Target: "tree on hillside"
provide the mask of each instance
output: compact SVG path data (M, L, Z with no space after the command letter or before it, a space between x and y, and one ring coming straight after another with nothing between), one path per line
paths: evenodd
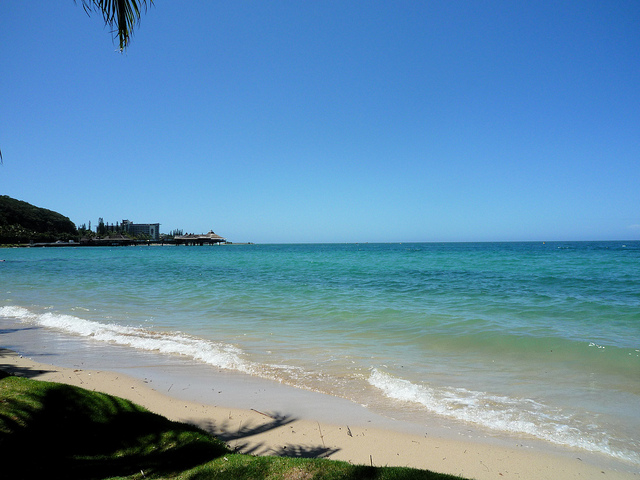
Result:
M5 195L0 195L0 244L25 243L30 241L45 242L55 241L60 239L67 240L71 238L75 238L78 234L75 224L67 217L57 212L35 206L26 202L15 199Z
M147 8L147 0L82 0L82 4L85 11L89 16L95 10L102 14L105 24L113 28L112 33L117 34L119 41L119 47L121 52L125 50L128 45L135 26L140 23L141 11L141 7ZM149 0L148 4L153 4L153 0Z

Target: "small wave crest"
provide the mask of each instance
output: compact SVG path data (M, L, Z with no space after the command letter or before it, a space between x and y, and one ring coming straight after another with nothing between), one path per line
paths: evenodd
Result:
M112 323L105 323L84 319L77 316L51 312L35 313L26 308L18 306L0 307L0 317L11 318L24 322L34 324L71 335L76 335L94 340L151 352L184 357L216 367L243 373L283 383L295 387L316 390L309 386L307 380L323 376L317 372L311 372L297 366L254 362L246 358L245 352L239 347L226 343L212 341L178 332L159 332L144 328L125 326Z
M242 359L242 350L232 345L204 340L179 333L156 332L148 329L124 326L110 323L102 323L85 319L75 316L50 312L40 313L35 313L25 308L16 306L0 307L0 316L36 324L70 334L88 337L100 341L134 348L147 351L186 356L213 366L252 374L254 369L250 362Z
M560 445L574 447L593 452L601 453L640 465L640 456L625 448L616 448L612 445L615 441L594 425L583 425L569 414L556 410L530 399L518 399L459 388L446 388L417 384L373 368L368 380L371 385L381 390L385 396L391 399L411 403L431 413L461 421L475 424L485 428L515 434L525 434Z

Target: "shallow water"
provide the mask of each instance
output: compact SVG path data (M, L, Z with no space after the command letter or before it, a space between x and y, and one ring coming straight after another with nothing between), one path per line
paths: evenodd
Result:
M439 418L474 426L498 435L506 433L600 453L640 465L640 276L640 242L535 243L374 244L324 245L246 245L207 247L151 247L20 249L3 250L0 266L0 317L40 326L89 339L190 358L201 362L347 398L399 419Z

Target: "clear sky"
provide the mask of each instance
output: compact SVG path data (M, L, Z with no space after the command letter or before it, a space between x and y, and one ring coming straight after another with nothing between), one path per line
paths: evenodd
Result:
M161 231L215 232L235 242L361 242L575 240L640 239L640 1L340 1L158 1L144 14L128 50L121 55L100 15L87 16L80 3L72 0L1 0L0 5L0 149L5 160L0 168L0 193L68 215L76 224L131 220L138 223L161 223Z

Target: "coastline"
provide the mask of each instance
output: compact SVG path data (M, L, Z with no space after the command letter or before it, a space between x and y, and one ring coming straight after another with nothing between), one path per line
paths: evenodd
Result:
M169 419L194 424L224 440L233 450L258 455L318 456L360 464L383 466L406 466L453 474L480 480L496 478L515 479L593 479L597 478L622 479L638 478L638 473L613 466L596 464L580 451L570 456L520 447L513 447L463 439L451 439L434 433L419 434L394 423L346 400L253 378L240 381L238 375L215 374L215 386L208 382L205 388L219 392L220 402L212 402L195 388L173 387L171 376L164 376L163 372L179 376L187 367L189 378L203 387L197 376L198 366L173 362L169 365L147 364L110 369L114 358L105 359L106 370L87 368L83 365L59 366L43 363L5 348L0 348L0 368L11 373L40 380L64 383L125 398ZM61 360L57 354L43 353L51 356L51 361ZM230 396L222 396L225 389Z

